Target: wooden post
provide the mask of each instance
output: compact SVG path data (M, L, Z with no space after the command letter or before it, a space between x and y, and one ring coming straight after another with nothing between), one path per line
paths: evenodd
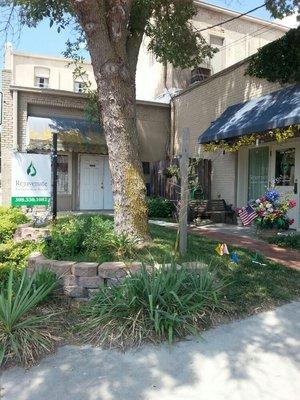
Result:
M187 217L188 207L189 193L188 184L189 150L189 145L190 133L189 128L184 128L182 138L182 148L180 162L181 191L181 195L179 217L179 248L181 256L185 255L187 248Z

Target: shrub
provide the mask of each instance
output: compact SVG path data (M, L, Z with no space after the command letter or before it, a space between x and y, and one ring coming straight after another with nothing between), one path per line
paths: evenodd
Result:
M114 232L114 224L112 220L98 216L91 216L87 217L65 219L61 222L59 221L53 228L52 233L50 238L46 240L44 254L48 257L58 259L67 259L80 257L86 260L102 262L123 259L127 259L132 257L135 249L135 245L134 241L124 235L116 235Z
M21 224L28 222L28 219L19 209L15 208L4 207L0 207L0 244L5 242L12 238L15 231L18 225Z
M271 243L275 244L282 247L286 247L295 249L300 250L300 235L298 234L290 234L288 235L280 235L272 236L268 238L268 242Z
M171 218L173 215L175 211L175 206L170 200L163 198L158 197L148 198L148 214L149 218Z
M53 257L53 256L57 259L62 259L74 256L83 252L83 242L86 234L89 228L90 222L90 217L83 218L73 217L71 218L67 218L57 222L58 223L52 227L51 237L46 240L45 255L49 257Z
M4 282L9 274L10 269L14 270L16 275L20 274L27 265L27 261L30 254L34 251L41 249L41 245L35 242L25 241L20 242L16 243L11 240L3 244L0 244L0 282Z
M50 352L53 348L56 339L49 331L49 321L53 315L36 315L32 313L35 307L47 297L53 289L54 285L45 283L40 286L35 281L35 274L31 278L27 278L24 272L21 278L15 282L13 272L11 269L7 283L0 291L0 367L12 360L14 360L26 365L32 364L41 354ZM16 291L13 288L18 287Z
M207 269L189 270L172 265L169 267L165 266L158 269L154 268L150 270L144 267L139 273L129 276L119 285L111 288L107 287L101 287L98 293L90 304L83 309L83 313L86 319L79 327L85 341L100 345L112 346L124 349L129 345L139 345L143 340L157 342L167 339L171 344L175 337L183 337L189 334L194 334L200 331L204 324L208 323L212 312L219 304L218 296L223 286L221 282L217 280L215 274Z

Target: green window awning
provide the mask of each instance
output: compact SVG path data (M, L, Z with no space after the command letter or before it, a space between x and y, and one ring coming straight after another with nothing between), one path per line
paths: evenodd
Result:
M27 123L27 128L28 148L34 150L47 150L51 148L52 139L52 135L55 131L58 135L58 150L65 151L90 152L94 153L107 154L107 149L105 140L103 130L99 124L90 123L84 119L80 118L64 117L57 116L49 117L44 117L28 116Z

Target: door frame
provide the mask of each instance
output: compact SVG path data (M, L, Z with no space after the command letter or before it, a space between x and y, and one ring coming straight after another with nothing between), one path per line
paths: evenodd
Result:
M297 192L296 197L296 219L295 223L292 228L298 231L300 230L300 195L299 191L300 187L299 188L300 178L300 141L295 140L287 141L280 143L274 142L269 146L271 154L269 161L269 180L271 181L275 178L276 166L276 157L275 159L276 150L290 148L295 148L295 180L298 184Z
M105 179L104 173L105 175L105 161L108 160L108 155L99 154L79 153L78 154L78 158L77 177L78 175L77 184L77 192L78 210L82 210L83 211L87 209L82 208L80 203L80 196L81 178L82 180L81 173L81 166L82 160L84 156L95 157L102 161L103 165L103 184ZM104 186L103 197L103 208L99 209L100 212L101 211L106 209L105 206L105 195L106 191ZM98 211L98 209L95 209L95 211Z

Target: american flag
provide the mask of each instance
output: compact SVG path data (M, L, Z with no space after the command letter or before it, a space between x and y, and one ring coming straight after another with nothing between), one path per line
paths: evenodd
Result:
M240 211L239 213L239 217L240 217L242 222L244 226L246 226L250 225L253 220L257 217L257 214L253 208L250 205Z

